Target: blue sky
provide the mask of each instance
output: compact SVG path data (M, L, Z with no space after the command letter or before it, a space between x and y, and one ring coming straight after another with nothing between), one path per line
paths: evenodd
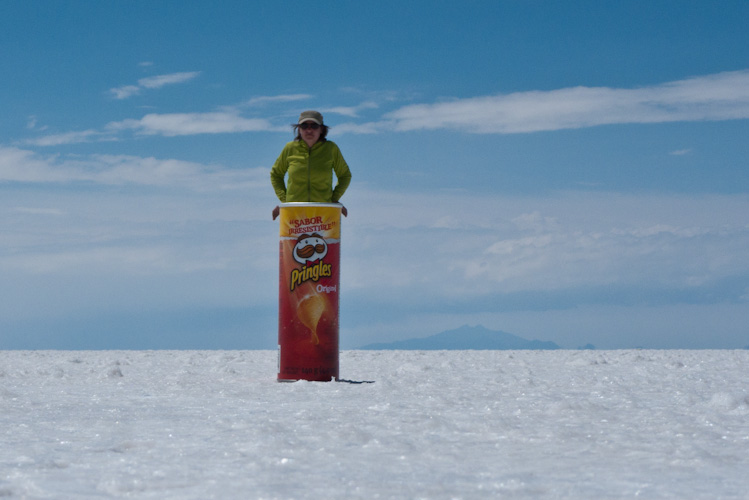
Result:
M308 2L181 2L5 1L0 4L0 238L0 348L273 348L277 321L277 224L269 219L275 202L268 171L291 134L290 125L303 109L320 109L353 172L353 182L342 200L351 212L342 229L341 346L346 348L432 334L470 323L572 348L591 343L600 348L739 348L749 345L749 119L749 4L745 2L644 1Z

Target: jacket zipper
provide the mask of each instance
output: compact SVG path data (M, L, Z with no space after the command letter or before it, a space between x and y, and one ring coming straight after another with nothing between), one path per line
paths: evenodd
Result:
M311 159L312 147L308 146L309 151L308 154L308 202L311 202Z

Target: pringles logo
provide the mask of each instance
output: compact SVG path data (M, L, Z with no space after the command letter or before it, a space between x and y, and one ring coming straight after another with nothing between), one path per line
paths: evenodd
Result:
M294 260L302 266L292 270L290 276L290 290L293 291L296 287L309 280L316 282L322 277L330 277L332 274L332 265L324 262L323 259L327 255L328 249L327 243L323 237L317 233L311 234L302 234L297 240L292 252Z

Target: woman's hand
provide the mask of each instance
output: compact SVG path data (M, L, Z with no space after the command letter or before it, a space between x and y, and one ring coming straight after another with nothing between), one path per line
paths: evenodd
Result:
M280 212L280 208L281 207L277 206L273 209L272 214L272 219L274 220L279 216ZM341 212L346 218L348 213L346 207L342 205L341 206Z

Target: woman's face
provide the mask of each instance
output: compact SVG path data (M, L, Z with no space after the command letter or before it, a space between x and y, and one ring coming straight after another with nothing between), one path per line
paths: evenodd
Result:
M316 143L319 139L321 134L321 128L315 122L311 121L306 121L300 124L299 130L302 138L310 147Z

